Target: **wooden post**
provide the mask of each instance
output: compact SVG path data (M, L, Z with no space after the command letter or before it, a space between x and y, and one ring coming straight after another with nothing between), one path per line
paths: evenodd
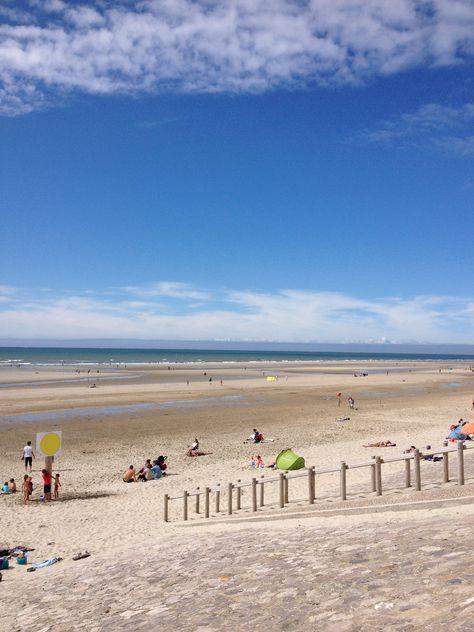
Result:
M252 478L252 511L255 512L257 511L257 482L256 478Z
M341 500L345 501L347 499L346 486L346 474L347 466L345 462L341 460L340 471L340 492Z
M375 459L375 465L376 493L377 497L382 495L382 479L381 466L382 460L380 456L376 456Z
M47 473L52 474L53 464L53 456L46 456L45 459L45 469L49 472Z
M448 484L449 480L449 467L448 452L443 452L443 482Z
M405 487L407 488L411 487L411 459L406 457L405 462Z
M374 463L370 466L371 472L371 490L372 492L376 492L376 466L374 461ZM375 456L372 456L372 458L375 461Z
M285 506L284 481L284 475L281 471L279 474L279 505L281 509Z
M209 518L210 512L210 488L206 486L205 491L205 518Z
M458 441L457 444L458 469L458 485L465 485L464 464L464 444L462 441Z
M232 513L232 508L233 500L232 495L233 497L233 485L234 484L230 483L228 485L228 515L231 515Z
M308 498L309 504L314 504L314 467L309 467L307 468L308 474Z
M417 491L421 491L421 480L420 457L420 453L418 449L414 449L414 468L415 490Z
M216 514L219 513L220 509L220 485L218 482L215 498L215 510Z
M241 508L241 494L242 494L240 485L241 481L240 478L237 482L237 510L240 510Z
M198 485L197 490L197 492L195 502L195 510L196 514L199 514L200 512L200 488Z
M285 499L285 503L286 505L289 501L289 480L287 476L288 472L285 472L284 475L284 489Z
M183 493L183 520L186 521L188 520L188 493L189 492L185 491Z
M169 496L170 495L166 494L164 496L164 521L167 522L169 521Z
M259 501L260 507L263 507L264 505L264 475L261 475L261 480L259 481L260 489L260 497Z

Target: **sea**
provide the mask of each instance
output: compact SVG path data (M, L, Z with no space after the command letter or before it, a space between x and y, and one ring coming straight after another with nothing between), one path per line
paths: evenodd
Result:
M154 349L114 348L44 347L0 347L0 366L79 366L83 365L114 366L152 365L202 363L280 363L284 362L333 363L360 361L463 361L474 365L474 353L455 353L446 351L441 353L425 353L418 349L399 351L395 345L385 351L374 350L358 351L351 350L317 351L278 349L274 350L262 349L214 349L158 348Z

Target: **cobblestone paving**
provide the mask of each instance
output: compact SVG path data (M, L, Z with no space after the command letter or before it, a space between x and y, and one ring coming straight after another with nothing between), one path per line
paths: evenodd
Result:
M78 562L66 560L54 566L31 573L20 567L5 572L1 585L0 630L7 632L136 631L155 629L189 632L304 631L338 632L383 630L406 631L474 631L474 565L472 513L464 514L449 509L444 513L421 518L400 514L396 520L347 524L343 527L311 526L295 521L267 529L257 524L230 532L192 529L145 547L137 536L133 552L98 552L89 558Z

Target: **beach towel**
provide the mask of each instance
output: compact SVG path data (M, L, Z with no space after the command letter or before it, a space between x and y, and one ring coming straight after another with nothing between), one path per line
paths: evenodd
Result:
M37 569L38 569L50 566L56 563L62 559L63 558L58 557L52 558L40 562L34 563L30 566L36 570Z

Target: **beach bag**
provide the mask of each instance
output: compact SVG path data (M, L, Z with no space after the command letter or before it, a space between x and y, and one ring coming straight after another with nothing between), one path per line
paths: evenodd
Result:
M4 557L0 557L0 570L5 570L9 568L9 562L8 558Z

